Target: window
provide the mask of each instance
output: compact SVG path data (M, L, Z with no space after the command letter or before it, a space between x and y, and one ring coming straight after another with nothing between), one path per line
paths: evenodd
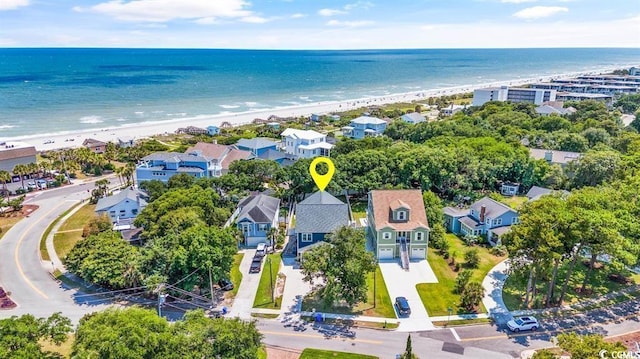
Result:
M391 239L391 233L387 232L384 232L383 235L383 239L387 240Z
M423 240L423 233L421 232L416 232L415 234L415 238L418 242L419 241Z
M259 224L259 230L262 231L267 231L268 229L268 225L266 224Z
M115 216L116 212L117 211L113 210L109 212L111 216Z
M400 220L405 220L406 218L406 212L404 211L398 211L397 214L397 219Z
M301 241L304 242L311 242L312 240L312 234L310 233L302 233L301 236Z
M495 219L493 222L493 225L501 225L502 223L502 218L497 218L499 219Z
M514 224L519 223L519 219L518 217L514 217L513 219L512 217L512 224Z
M137 215L138 211L138 209L132 209L132 213L133 215Z

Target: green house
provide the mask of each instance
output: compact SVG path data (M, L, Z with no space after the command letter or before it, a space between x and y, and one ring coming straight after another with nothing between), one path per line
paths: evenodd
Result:
M380 259L389 259L400 258L404 268L408 269L410 259L426 259L429 239L429 228L421 190L415 190L376 190L369 192L367 213L368 223L368 235L374 244L376 256Z

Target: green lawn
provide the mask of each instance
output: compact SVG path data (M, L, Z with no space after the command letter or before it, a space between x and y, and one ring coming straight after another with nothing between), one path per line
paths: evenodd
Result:
M581 287L587 270L586 266L580 263L577 263L571 279L569 282L567 293L564 300L565 304L574 303L581 300L589 298L595 298L605 294L623 289L629 285L618 283L609 279L608 276L611 272L610 266L606 265L592 272L590 281L586 288L592 292L583 294L575 292ZM507 307L511 310L524 309L523 304L527 279L526 275L513 274L507 278L503 290L503 299ZM537 293L534 303L534 308L541 308L545 296L548 288L548 279L538 280L537 287ZM559 267L556 291L556 298L560 293L562 284L566 276L567 266ZM631 279L631 285L636 284L640 284L640 275L633 275L628 271L624 271L623 274Z
M345 306L329 306L325 305L322 299L317 295L311 295L304 298L303 305L303 310L308 311L316 310L320 312L344 314L355 314L369 316L388 318L396 318L395 311L381 272L377 266L375 280L376 284L375 289L376 304L374 307L374 277L373 273L368 275L367 280L368 289L367 296L367 302L358 304L352 308Z
M60 259L64 261L64 259L78 241L82 240L83 227L93 218L95 217L95 205L87 204L82 207L64 222L59 229L54 235L54 247Z
M234 261L230 273L230 279L234 286L233 290L231 292L231 297L235 297L238 291L240 284L242 280L243 276L239 268L241 262L244 256L244 253L238 253L234 255Z
M40 248L41 258L44 260L49 261L50 259L49 253L46 247L46 239L52 230L55 225L64 217L79 205L81 203L76 203L70 208L64 212L57 218L49 224L42 236L40 242Z
M0 240L6 232L10 230L10 228L22 219L25 217L21 215L16 215L18 216L4 216L0 217Z
M367 202L355 202L351 203L351 208L354 219L359 225L359 219L364 218L366 218L366 214Z
M301 353L300 359L336 359L334 358L343 359L378 359L379 357L361 354L334 351L315 349L307 348Z
M458 274L448 264L449 259L445 260L437 250L430 249L428 255L428 261L438 280L438 283L423 283L416 286L422 301L430 316L439 316L448 315L448 307L452 308L453 312L450 314L464 314L457 308L461 297L453 292L456 278ZM480 282L480 284L491 268L506 258L494 256L490 253L488 248L479 246L473 247L466 246L462 240L452 234L448 233L446 235L450 245L450 254L455 254L456 262L464 263L464 253L472 248L477 248L479 253L480 261L479 267L473 271L471 281ZM478 312L482 313L486 310L481 302L480 307Z
M275 302L272 301L271 286L273 282L274 290L277 282L277 275L279 271L281 262L281 253L273 253L275 254L270 254L265 258L260 280L253 306L255 308L265 308L280 309L281 303L281 297L275 298ZM272 273L272 283L269 278L270 272ZM271 272L269 268L269 258L271 261Z
M91 204L86 204L75 213L69 218L65 221L59 229L59 231L65 231L69 230L82 229L90 220L96 216L95 211L95 205Z

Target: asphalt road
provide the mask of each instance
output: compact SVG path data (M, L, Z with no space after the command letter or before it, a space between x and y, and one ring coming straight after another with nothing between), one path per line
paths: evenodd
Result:
M104 308L104 305L97 305L77 304L87 301L84 297L76 297L76 291L66 288L53 279L50 262L40 260L39 246L41 237L50 223L75 204L89 196L87 189L93 189L93 184L67 186L60 188L30 193L24 203L40 206L37 210L11 228L0 241L0 284L18 306L9 310L0 310L0 318L6 318L14 315L31 314L37 317L45 317L59 311L76 323L86 314Z

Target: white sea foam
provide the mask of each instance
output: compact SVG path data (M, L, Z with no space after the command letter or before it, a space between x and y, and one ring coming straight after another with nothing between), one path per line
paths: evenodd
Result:
M128 121L128 119L124 118L119 118L117 119L116 120L116 121L121 122Z
M133 113L136 113L134 114L138 116L142 116L144 115L144 111L137 111Z
M0 125L0 130L8 129L16 127L13 125Z
M93 115L94 116L87 116L80 118L79 122L81 123L88 124L96 124L104 122L103 118L101 116L97 116Z
M254 107L258 105L258 102L245 102L245 105L249 107Z
M237 105L228 105L224 104L219 106L225 109L234 109L240 107Z

